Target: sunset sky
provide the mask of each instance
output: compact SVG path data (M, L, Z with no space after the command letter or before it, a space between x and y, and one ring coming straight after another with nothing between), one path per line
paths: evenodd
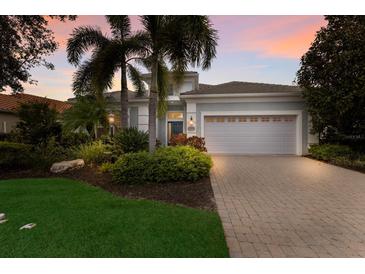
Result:
M285 84L292 84L299 66L300 58L309 47L315 36L316 31L326 24L323 16L210 16L211 20L214 26L218 31L219 38L217 52L217 57L213 62L211 69L207 71L200 71L200 83L215 84L231 81L244 81ZM103 16L79 16L76 21L61 22L52 20L49 24L54 33L59 46L58 50L47 59L55 65L55 70L51 71L44 68L37 68L32 71L33 78L39 81L37 86L26 85L25 92L41 96L63 100L73 96L71 88L72 78L75 68L68 63L66 57L66 43L73 29L78 26L85 25L99 26L103 32L109 33L108 26ZM131 16L132 27L135 31L140 28L138 16ZM120 76L116 76L113 90L120 90Z

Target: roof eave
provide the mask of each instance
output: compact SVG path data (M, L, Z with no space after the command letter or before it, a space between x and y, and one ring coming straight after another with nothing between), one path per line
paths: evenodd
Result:
M271 92L269 93L229 93L223 94L225 93L215 94L184 94L186 95L182 94L179 96L184 99L195 98L243 98L264 97L301 97L301 93L299 92Z

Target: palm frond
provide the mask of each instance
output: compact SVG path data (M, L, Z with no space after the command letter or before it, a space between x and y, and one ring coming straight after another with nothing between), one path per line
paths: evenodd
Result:
M131 32L131 25L129 16L125 15L107 15L106 18L112 30L112 32L115 37L116 38L123 39L123 40L130 36Z
M141 72L135 67L130 64L127 65L128 71L128 75L133 85L137 91L137 95L140 96L142 96L145 92L145 85L142 79Z
M95 63L92 80L92 84L99 90L106 91L104 90L112 88L113 82L113 78L115 74L121 66L121 62L124 54L124 49L123 45L120 41L116 40L112 40L108 45L98 52L93 55Z
M165 63L159 61L158 66L157 75L158 95L158 106L157 111L159 119L160 118L164 116L167 110L167 102L168 90L169 76L169 72L167 67Z
M76 66L79 65L81 59L84 54L93 47L98 48L104 47L109 41L108 37L104 36L100 29L96 27L87 26L83 26L73 30L73 32L67 42L67 58L70 63Z
M63 124L66 131L72 131L80 128L92 130L94 125L98 123L105 124L107 116L106 106L104 101L99 101L94 97L96 96L88 95L86 96L77 96L77 100L75 104L71 108L67 110L63 113Z
M185 29L190 46L189 53L190 51L190 60L192 65L201 66L204 70L210 68L212 60L216 57L216 49L218 37L217 30L215 30L208 16L183 16L183 25Z
M76 96L80 96L92 93L93 88L91 84L93 75L93 66L94 66L91 61L92 60L85 60L82 65L81 64L75 73L74 72L73 79L72 88L73 92Z
M141 32L141 31L129 36L128 39L127 39L123 41L125 49L126 49L126 56L131 57L135 56L134 57L138 56L140 58L145 58L150 52L150 40L148 36L145 32Z

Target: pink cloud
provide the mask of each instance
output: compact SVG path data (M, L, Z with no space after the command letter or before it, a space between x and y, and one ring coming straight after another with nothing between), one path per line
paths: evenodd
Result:
M271 57L300 58L309 48L311 43L314 39L316 33L321 27L327 24L322 16L217 16L212 18L221 36L220 43L220 48L224 51L234 52L241 51L251 51L258 52L261 56ZM234 21L234 28L231 27Z

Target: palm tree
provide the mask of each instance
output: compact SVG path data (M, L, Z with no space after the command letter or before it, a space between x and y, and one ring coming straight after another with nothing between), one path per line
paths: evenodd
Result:
M63 113L63 126L66 131L85 130L89 133L93 135L96 140L98 137L97 130L97 126L100 125L107 126L107 113L106 109L105 102L98 99L93 95L87 95L83 96L78 96L76 101L74 105Z
M74 75L73 84L73 90L76 95L94 94L98 100L102 101L103 93L106 89L111 88L114 75L120 68L121 76L121 127L125 129L128 125L128 98L127 73L136 89L140 94L144 92L144 85L141 79L139 70L131 63L134 59L143 53L143 48L141 48L137 37L131 33L130 20L128 16L106 16L112 32L111 38L103 34L99 28L90 26L83 26L75 29L67 44L67 57L69 62L79 68ZM90 50L92 50L91 57L87 60L80 64L82 57Z
M138 38L147 53L144 57L143 61L145 65L151 72L151 77L149 101L149 149L151 153L155 150L156 142L156 112L160 116L166 112L167 108L166 98L167 94L168 69L166 63L170 63L174 78L177 83L181 83L182 77L189 64L193 66L201 66L204 70L210 68L212 59L216 56L217 32L212 26L207 16L164 16L141 16L141 20L144 30L138 34Z

